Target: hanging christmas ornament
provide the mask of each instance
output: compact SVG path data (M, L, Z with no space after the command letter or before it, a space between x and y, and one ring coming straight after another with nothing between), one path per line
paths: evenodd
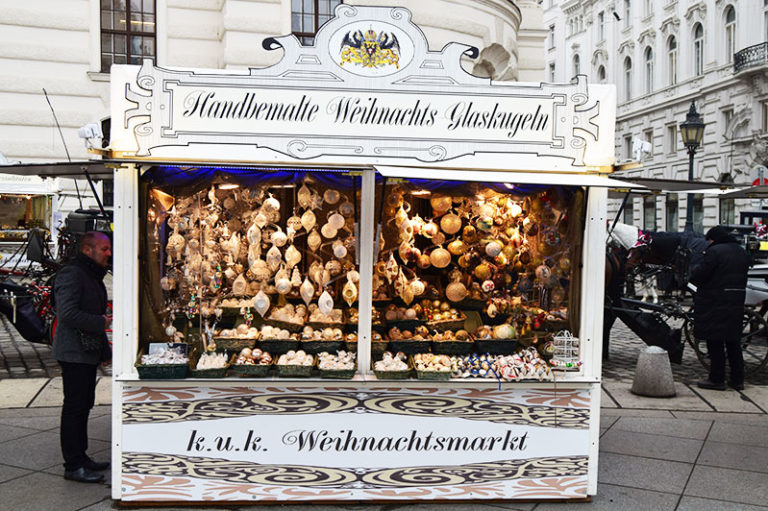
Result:
M412 222L408 219L406 219L399 225L400 233L400 239L406 241L410 242L412 239L414 234L414 230Z
M276 231L271 235L271 241L274 245L278 247L282 247L286 244L287 240L287 235L278 227Z
M332 246L333 248L333 253L336 258L341 259L346 256L348 252L346 247L341 240L334 241Z
M468 225L463 228L462 233L462 238L466 243L470 244L475 242L477 238L477 231L474 226Z
M338 260L332 259L327 261L325 265L325 269L330 273L332 277L341 274L343 268L341 264Z
M459 302L463 300L467 295L467 290L464 284L458 281L454 281L449 284L446 288L446 298L453 302Z
M302 256L298 249L292 244L286 249L284 257L287 264L288 268L292 268L298 264L301 260Z
M417 278L411 281L410 286L414 296L420 296L425 293L426 287L424 282Z
M292 215L294 216L289 217L286 222L287 227L292 229L296 232L298 232L303 227L301 219L302 218L296 215Z
M254 264L249 267L249 271L253 274L256 281L262 282L267 280L270 278L271 272L266 262L262 259L257 259Z
M307 232L311 231L316 224L316 217L314 213L310 208L302 214L301 219L301 224Z
M439 232L439 228L437 224L432 221L429 221L423 226L422 231L423 236L431 239Z
M263 207L265 214L274 212L279 211L280 207L280 202L270 194L269 194L268 198L264 201L262 208Z
M482 291L488 293L494 290L495 288L495 283L491 280L486 280L482 282L481 287Z
M420 254L422 255L418 256L417 262L417 266L421 269L426 269L430 267L431 265L431 260L429 255L425 254Z
M500 242L494 240L486 244L485 249L486 254L490 257L493 258L500 254L503 248Z
M298 268L294 267L293 270L290 281L292 286L297 288L300 287L301 283L302 283L301 278L301 273Z
M489 216L482 216L476 221L477 229L481 231L486 232L490 231L493 226L493 219Z
M321 237L316 230L312 230L307 239L307 243L312 252L316 252L322 242L322 238Z
M447 267L450 262L451 258L451 254L445 249L439 246L430 253L430 260L431 264L437 268L443 268Z
M443 214L449 210L452 205L452 201L451 197L445 196L434 196L430 199L430 203L433 209L435 216L439 216Z
M260 290L254 298L253 303L254 308L263 318L270 306L270 297L261 290Z
M247 282L243 274L239 274L232 284L232 293L237 296L241 296L244 295L247 287Z
M300 188L297 193L297 200L299 204L302 208L309 208L312 203L312 194L309 188L304 184Z
M272 272L276 271L279 267L281 263L282 259L282 255L280 251L277 247L273 245L268 251L266 257L266 262L268 267Z
M248 229L246 233L246 239L250 245L255 245L261 241L261 229L255 224L257 223L252 223Z
M332 227L328 222L321 227L321 234L326 238L331 239L337 236L337 230Z
M328 189L324 191L323 197L324 201L329 204L332 205L336 204L340 200L340 195L338 191L334 189Z
M292 285L290 279L284 277L277 280L275 285L276 289L279 294L284 295L290 292L292 288Z
M347 281L344 286L342 290L342 296L345 302L350 306L356 301L358 296L358 292L357 287L353 281L348 275Z
M254 223L257 227L261 229L262 228L266 225L267 221L267 217L266 216L263 212L259 211L254 218Z
M332 213L328 218L328 223L333 229L338 230L345 226L345 219L341 214L337 213Z
M326 316L330 314L333 309L334 304L333 299L326 289L324 290L318 300L318 307L322 313Z
M455 256L459 256L463 255L466 251L467 247L463 240L459 239L455 239L447 245L448 250L451 254Z
M299 290L300 294L305 304L309 305L313 297L315 292L315 287L306 276Z
M385 265L384 272L384 277L392 284L393 280L397 275L399 271L399 267L392 253L390 253L390 256Z
M339 211L343 216L348 218L354 216L354 203L347 201L344 202L339 205Z
M441 229L447 234L452 235L458 232L461 228L461 220L459 216L453 213L450 213L444 216L443 216L440 222Z

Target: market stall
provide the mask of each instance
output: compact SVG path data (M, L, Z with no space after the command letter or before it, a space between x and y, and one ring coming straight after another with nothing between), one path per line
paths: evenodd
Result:
M460 67L461 56L474 50L456 42L432 53L406 9L339 6L335 17L318 32L315 47L301 47L292 36L265 41L265 48L283 48L281 63L245 74L201 73L144 66L115 66L112 70L113 119L111 150L115 171L114 320L113 497L125 501L445 500L586 498L596 492L606 188L619 183L606 177L612 164L615 98L612 86L495 83L468 75Z

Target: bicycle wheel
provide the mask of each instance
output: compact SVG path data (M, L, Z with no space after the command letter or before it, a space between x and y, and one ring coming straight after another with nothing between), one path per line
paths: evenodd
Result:
M744 307L742 325L741 344L744 361L745 376L748 377L761 371L768 362L768 323L762 315L752 307ZM706 341L694 338L692 322L685 322L684 329L686 340L693 349L702 365L707 369L711 366Z

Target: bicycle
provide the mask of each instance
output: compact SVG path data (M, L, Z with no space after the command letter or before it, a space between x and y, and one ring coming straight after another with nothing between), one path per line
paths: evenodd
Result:
M763 370L768 363L768 323L757 308L746 304L744 308L740 343L742 348L745 370L745 376L749 377ZM682 322L680 326L686 343L692 348L702 366L709 371L710 363L706 341L695 338L693 330L693 312L692 307L685 306L678 302L652 304L638 300L623 298L621 303L633 306L635 310L639 309L650 311L665 318L665 322L671 319Z

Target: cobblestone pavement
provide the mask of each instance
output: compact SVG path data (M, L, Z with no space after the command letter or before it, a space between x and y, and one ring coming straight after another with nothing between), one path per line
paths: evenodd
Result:
M60 375L59 364L52 358L50 346L27 342L17 332L5 317L0 316L0 378L55 377ZM620 321L617 321L611 333L610 359L603 362L603 378L622 381L632 381L639 352L647 346ZM671 364L675 381L685 384L692 384L708 375L699 362L690 346L686 345L682 364ZM758 375L747 380L749 384L768 385L768 367ZM111 376L111 368L99 368L101 376Z

